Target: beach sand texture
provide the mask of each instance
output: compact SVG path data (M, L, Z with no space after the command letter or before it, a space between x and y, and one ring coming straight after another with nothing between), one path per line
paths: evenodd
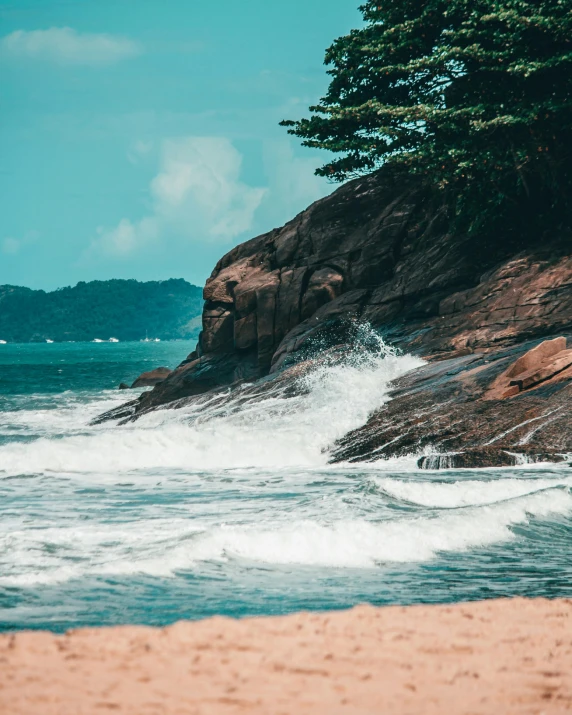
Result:
M0 635L0 714L5 715L76 715L110 713L141 715L234 714L381 714L534 714L572 712L572 600L528 600L519 598L441 606L385 607L360 606L345 612L300 613L289 616L235 620L218 617L198 622L180 622L162 629L136 626L80 629L61 636L38 631Z

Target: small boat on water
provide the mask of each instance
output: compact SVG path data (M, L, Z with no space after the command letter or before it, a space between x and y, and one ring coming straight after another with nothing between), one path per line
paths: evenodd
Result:
M54 341L50 339L46 339L46 341L45 342L50 344L54 342Z
M7 341L3 340L0 340L0 344L7 344Z
M109 337L109 342L112 343L116 343L120 342L117 338L111 337L110 339Z
M105 342L101 339L96 338L92 340L92 342L97 343L101 343Z

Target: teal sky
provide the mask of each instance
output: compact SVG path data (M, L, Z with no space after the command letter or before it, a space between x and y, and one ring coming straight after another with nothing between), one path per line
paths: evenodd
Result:
M202 285L220 256L237 243L281 224L335 187L312 174L324 157L301 146L277 124L283 118L299 118L325 91L328 79L323 64L324 51L333 39L359 24L358 0L290 0L286 4L259 0L57 0L0 0L0 282L51 289L85 280L114 278L161 279L181 277Z

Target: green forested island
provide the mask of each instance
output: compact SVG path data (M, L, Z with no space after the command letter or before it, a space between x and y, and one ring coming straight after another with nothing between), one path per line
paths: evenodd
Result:
M202 289L182 279L146 282L113 279L106 281L80 282L74 287L66 287L50 292L9 285L0 285L0 340L8 342L76 341L107 340L112 337L121 340L194 338L199 334L202 306Z

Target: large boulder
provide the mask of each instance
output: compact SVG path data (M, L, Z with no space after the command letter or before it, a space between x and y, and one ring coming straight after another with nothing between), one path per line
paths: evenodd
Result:
M132 383L131 388L153 387L163 382L172 372L168 367L159 367L143 373Z

